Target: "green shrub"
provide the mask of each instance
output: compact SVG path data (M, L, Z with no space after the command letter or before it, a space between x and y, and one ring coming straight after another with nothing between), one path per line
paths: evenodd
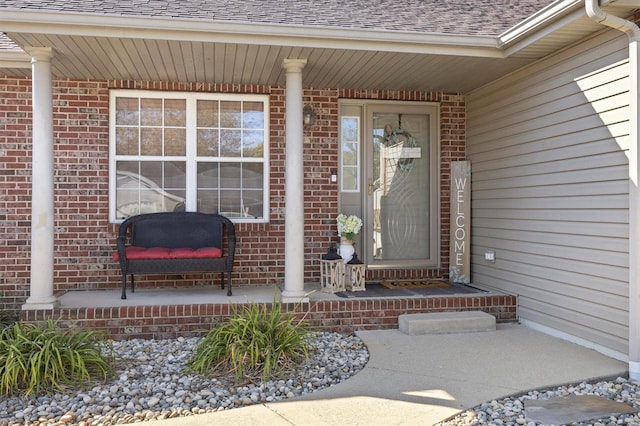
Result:
M286 371L308 357L308 345L305 337L308 332L301 321L297 321L293 312L282 313L281 304L274 301L272 308L268 313L265 305L252 303L243 307L239 312L233 307L232 316L210 331L198 344L195 356L188 362L187 371L205 374L226 374L233 373L236 379L261 377L265 382L274 375Z
M97 332L78 329L62 330L55 321L50 320L45 324L16 323L11 327L7 327L0 332L0 386L2 393L7 394L22 391L27 395L32 392L46 391L54 388L63 389L64 385L78 384L79 381L89 381L99 376L104 381L112 370L110 362L101 352L106 343Z

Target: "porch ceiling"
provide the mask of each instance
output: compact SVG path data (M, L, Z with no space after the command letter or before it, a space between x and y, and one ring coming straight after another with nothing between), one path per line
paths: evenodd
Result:
M285 86L285 73L281 66L284 58L306 58L308 63L303 72L304 86L317 88L334 87L340 88L439 91L466 93L604 28L585 16L581 1L560 2L557 10L547 11L545 15L535 16L497 37L406 33L391 31L363 31L308 27L198 23L176 20L156 21L101 17L92 22L81 22L81 17L61 22L54 19L54 13L39 13L37 23L28 13L13 13L11 18L0 16L0 29L22 49L41 46L54 48L53 75L60 78L130 80L275 85ZM29 55L24 52L0 52L0 74L30 76ZM604 10L610 14L626 17L640 4L638 0L609 1Z

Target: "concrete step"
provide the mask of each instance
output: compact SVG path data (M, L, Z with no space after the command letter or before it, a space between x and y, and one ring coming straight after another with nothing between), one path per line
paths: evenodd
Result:
M446 312L407 314L400 315L398 319L400 332L401 331L409 335L436 334L492 331L496 331L496 320L494 316L481 311L463 311L461 312Z

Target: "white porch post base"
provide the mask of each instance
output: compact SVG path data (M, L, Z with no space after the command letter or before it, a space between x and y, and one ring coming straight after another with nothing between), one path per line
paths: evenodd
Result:
M309 297L303 291L300 296L296 296L286 295L285 290L281 292L280 297L280 302L283 303L295 303L293 304L302 303L308 303L309 301Z
M50 302L43 300L31 300L34 298L30 297L27 302L22 305L21 309L26 311L27 310L52 310L59 306L59 303L56 297L52 297Z
M281 302L286 303L306 302L309 298L305 295L304 286L304 185L303 156L303 129L302 70L307 63L306 59L285 59L282 65L286 72L286 87L285 158L285 272L284 289L281 294Z

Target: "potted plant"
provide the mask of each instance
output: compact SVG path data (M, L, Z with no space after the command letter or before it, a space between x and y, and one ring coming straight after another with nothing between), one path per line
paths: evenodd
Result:
M353 245L355 236L358 234L362 227L362 220L358 217L354 215L347 216L347 215L340 213L336 219L338 234L340 237L340 242L339 255L343 258L345 263L349 262L352 258L355 251Z

